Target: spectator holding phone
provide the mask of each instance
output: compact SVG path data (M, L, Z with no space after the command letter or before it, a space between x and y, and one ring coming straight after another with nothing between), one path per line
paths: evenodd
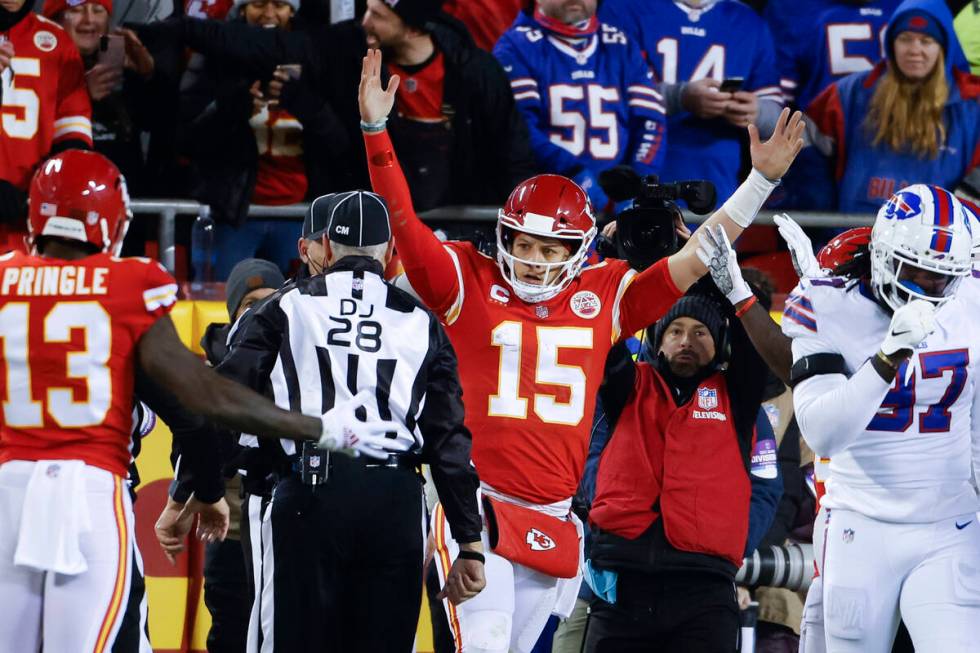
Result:
M621 28L630 40L639 44L654 72L665 100L668 118L667 150L661 178L665 181L706 179L714 183L719 198L729 196L737 185L741 162L741 138L749 124L755 124L765 138L771 131L783 105L771 33L762 19L748 6L732 0L608 0L600 5L599 20Z
M149 129L155 115L151 83L155 68L155 60L132 31L125 29L110 30L110 21L113 11L113 0L86 0L70 3L66 0L45 0L42 10L43 16L60 24L74 43L81 55L85 71L85 81L92 107L92 134L94 149L114 162L126 178L132 192L141 192L145 178L140 133Z
M846 77L824 90L805 110L817 128L810 140L833 158L839 187L837 209L846 212L874 213L899 188L918 183L937 185L977 197L980 189L980 80L954 65L961 57L950 11L941 0L907 0L897 7L885 32L886 58L871 70Z
M192 196L210 205L215 219L214 268L217 280L225 279L236 262L256 256L272 261L287 273L296 254L296 224L288 221L247 218L248 204L272 206L294 204L330 191L334 182L330 158L343 150L349 137L326 97L317 73L309 68L309 56L245 66L228 51L211 51L206 56L203 71L182 98L183 110L190 114L197 108L182 139L182 148L192 161ZM243 31L246 46L263 33L288 34L302 28L295 16L300 8L300 0L235 0L230 21L252 27ZM289 43L309 43L300 35Z

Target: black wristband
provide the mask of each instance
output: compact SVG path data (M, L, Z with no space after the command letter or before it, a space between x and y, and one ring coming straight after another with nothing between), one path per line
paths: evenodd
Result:
M485 556L481 553L473 551L465 550L460 550L457 557L460 559L469 560L474 560L479 562L485 564Z

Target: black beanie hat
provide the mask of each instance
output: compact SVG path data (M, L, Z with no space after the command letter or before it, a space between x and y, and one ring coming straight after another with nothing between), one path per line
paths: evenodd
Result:
M437 16L442 6L442 0L383 0L385 4L401 18L407 25L419 29L425 29L427 24Z
M227 308L230 319L234 320L234 316L246 294L258 288L268 288L277 289L285 283L284 277L278 266L269 261L253 258L241 260L232 269L226 283Z
M652 354L656 355L659 350L665 332L670 323L681 317L689 317L705 325L711 334L716 348L721 346L720 339L725 320L721 307L711 298L701 295L689 295L681 298L673 306L654 326Z

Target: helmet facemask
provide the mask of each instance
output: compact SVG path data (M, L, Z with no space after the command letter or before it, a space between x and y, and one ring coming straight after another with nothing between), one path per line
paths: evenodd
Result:
M943 305L953 297L961 279L971 273L969 262L952 259L938 259L930 257L914 257L887 243L873 241L870 247L871 257L871 283L876 296L894 311L917 298L934 304L937 308ZM947 276L947 283L941 296L930 295L915 283L901 278L903 273L909 267L926 270Z
M518 297L524 301L534 303L550 300L561 292L574 280L586 263L589 251L596 234L595 226L586 233L578 232L564 236L553 232L541 233L519 228L507 222L506 217L501 210L497 225L497 261L504 278L514 290ZM523 259L514 255L511 250L516 233L522 233L538 238L555 239L569 246L570 255L567 259L553 263ZM527 283L518 278L515 264L519 263L539 269L543 269L544 283L540 284Z

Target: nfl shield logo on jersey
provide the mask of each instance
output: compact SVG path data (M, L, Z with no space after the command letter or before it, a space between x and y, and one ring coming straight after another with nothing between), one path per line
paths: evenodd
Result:
M717 390L712 388L699 388L697 393L698 395L698 403L699 407L705 410L711 410L718 406Z
M855 534L854 530L849 528L843 529L843 540L845 543L849 543L853 542Z

